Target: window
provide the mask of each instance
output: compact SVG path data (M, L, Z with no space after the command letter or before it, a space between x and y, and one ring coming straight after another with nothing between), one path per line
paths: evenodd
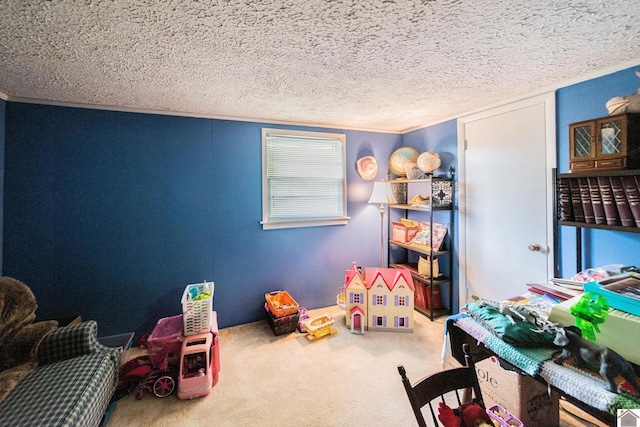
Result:
M409 326L409 321L408 317L405 317L397 316L394 318L395 324L395 326L399 328L408 328Z
M263 229L271 229L331 225L343 225L347 223L346 194L346 169L345 152L346 138L344 134L337 134L270 129L264 128L262 132L262 169Z
M372 303L374 306L379 305L386 306L386 295L375 295L375 293L372 297Z

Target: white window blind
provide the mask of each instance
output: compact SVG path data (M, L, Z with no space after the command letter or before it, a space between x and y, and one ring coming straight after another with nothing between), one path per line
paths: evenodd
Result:
M263 215L262 224L265 229L347 224L346 201L345 135L313 132L292 131L277 129L262 129L263 179Z

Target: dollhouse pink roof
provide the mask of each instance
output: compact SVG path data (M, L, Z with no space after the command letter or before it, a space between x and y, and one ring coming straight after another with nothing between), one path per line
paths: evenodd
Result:
M355 313L359 313L363 315L365 314L363 310L358 306L354 306L350 311L350 313L348 314L353 315Z
M345 287L347 287L350 285L354 278L359 277L364 284L364 279L360 273L359 272L355 263L353 263L351 268L345 272Z
M367 268L365 271L365 281L367 289L369 290L378 277L381 277L389 290L393 290L402 277L412 292L414 288L413 280L410 271L406 269L388 268Z

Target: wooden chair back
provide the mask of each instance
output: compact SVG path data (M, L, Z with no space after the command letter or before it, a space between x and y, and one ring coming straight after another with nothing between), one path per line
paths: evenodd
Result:
M472 400L485 408L477 376L474 363L471 357L468 344L463 344L463 351L465 356L466 366L438 372L423 378L416 383L412 385L406 374L405 368L401 365L397 367L417 421L420 427L428 427L422 411L425 406L429 407L434 426L440 426L437 418L439 402L443 402L453 409L457 408L462 404Z

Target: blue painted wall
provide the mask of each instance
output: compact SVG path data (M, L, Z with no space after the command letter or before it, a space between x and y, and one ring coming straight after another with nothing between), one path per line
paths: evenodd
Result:
M347 131L348 213L352 218L346 226L323 227L262 231L261 224L261 123L252 123L59 107L8 102L6 106L4 273L30 285L39 302L38 315L43 318L77 313L99 321L101 336L135 330L139 334L151 332L158 318L181 313L180 297L186 284L212 279L216 285L214 303L221 327L263 319L264 292L286 288L303 307L314 308L335 304L335 295L352 260L365 267L379 263L379 214L377 206L367 204L373 182L360 179L355 167L356 159L367 153L385 160L401 143L401 135ZM386 175L385 161L381 162L378 179ZM304 128L308 130L341 131L334 129Z
M639 66L559 89L556 93L558 157L558 171L562 173L569 171L569 137L568 124L608 115L605 105L608 100L616 96L624 96L637 93L640 86L640 80L635 73ZM638 253L640 253L640 234L590 229L584 229L582 233L583 243L583 255L582 260L583 268L597 267L610 264L639 265ZM562 277L570 277L576 273L575 228L561 227L560 234L560 264Z

